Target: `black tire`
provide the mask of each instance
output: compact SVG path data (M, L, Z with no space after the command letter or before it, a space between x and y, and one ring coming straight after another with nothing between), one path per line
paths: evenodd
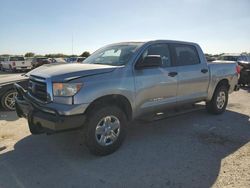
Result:
M222 84L223 85L218 85L215 91L211 100L212 101L206 102L206 108L208 113L215 114L220 114L224 112L225 112L227 106L228 100L228 88L227 86ZM221 92L224 93L225 97L225 102L224 100L223 106L218 104L217 101L218 98Z
M116 151L122 144L126 136L127 128L127 119L125 114L119 107L115 106L108 106L97 105L88 113L88 117L86 126L85 131L85 139L86 145L91 153L95 155L101 156L108 155ZM97 140L96 133L96 128L98 124L103 118L108 116L112 116L116 117L119 121L120 125L119 134L116 139L112 144L105 146L101 145Z
M30 114L29 116L28 114L27 120L28 118L28 123L29 129L32 135L36 135L44 133L44 131L40 125L38 125L34 124L32 118L32 114Z
M18 93L16 91L15 89L11 89L7 91L1 96L1 106L6 110L10 111L14 111L15 109L15 104L12 108L11 105L7 102L9 101L7 101L9 97L13 94L13 95Z

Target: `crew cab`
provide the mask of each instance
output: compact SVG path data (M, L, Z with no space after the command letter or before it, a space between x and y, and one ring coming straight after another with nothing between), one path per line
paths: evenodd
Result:
M19 93L16 99L16 109L18 116L27 118L29 127L32 134L51 133L80 128L84 128L86 144L92 154L101 155L106 155L112 153L120 147L125 137L129 122L134 119L147 115L182 107L184 104L193 104L197 102L205 101L207 112L215 114L220 114L224 112L226 108L228 100L228 94L238 89L238 73L236 67L236 63L212 63L208 64L202 51L198 44L187 42L164 40L156 40L158 41L140 42L128 42L109 45L98 50L85 60L84 63L45 65L29 72L29 85L28 90L24 90L19 84L14 85Z
M31 63L29 61L25 61L24 57L22 56L11 56L7 58L2 64L2 69L3 71L8 70L14 72L19 71L23 71L30 70L31 68Z

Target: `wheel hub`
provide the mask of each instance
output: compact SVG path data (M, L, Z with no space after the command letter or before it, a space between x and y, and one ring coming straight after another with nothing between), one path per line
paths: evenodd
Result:
M217 97L216 104L218 109L222 109L224 107L226 100L226 95L224 91L220 91Z
M101 145L104 146L110 145L114 143L117 139L120 133L120 122L118 118L114 116L107 116L103 118L102 118L97 125L96 128L95 134L97 142Z
M12 92L8 94L5 98L4 103L7 108L11 110L14 110L15 108L15 97L17 96L17 92Z

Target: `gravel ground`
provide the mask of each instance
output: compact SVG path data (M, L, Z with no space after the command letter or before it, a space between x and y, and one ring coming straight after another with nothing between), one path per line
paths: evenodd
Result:
M204 109L188 113L183 115L146 123L132 122L126 141L118 151L111 155L103 157L97 157L90 154L84 145L82 134L76 131L48 136L44 135L33 136L29 133L26 120L22 118L18 119L14 112L8 112L0 111L0 188L17 187L119 187L216 187L250 187L250 87L231 94L227 110L224 114L216 116L207 114Z

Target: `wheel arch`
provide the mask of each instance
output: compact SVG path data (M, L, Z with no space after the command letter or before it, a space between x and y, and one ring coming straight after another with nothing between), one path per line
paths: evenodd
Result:
M212 98L217 88L222 85L225 85L229 91L230 87L229 80L227 78L223 78L219 80L212 80L209 87L208 92L208 96L206 100L206 101L210 101Z
M225 79L220 80L217 84L214 90L215 93L215 91L219 86L224 85L226 86L229 91L230 87L228 79L224 78Z
M115 105L122 109L125 113L128 119L128 120L132 120L132 107L130 102L127 97L124 96L120 94L109 94L111 95L106 95L98 98L96 99L92 102L90 104L85 111L87 115L88 114L97 106L108 105Z

